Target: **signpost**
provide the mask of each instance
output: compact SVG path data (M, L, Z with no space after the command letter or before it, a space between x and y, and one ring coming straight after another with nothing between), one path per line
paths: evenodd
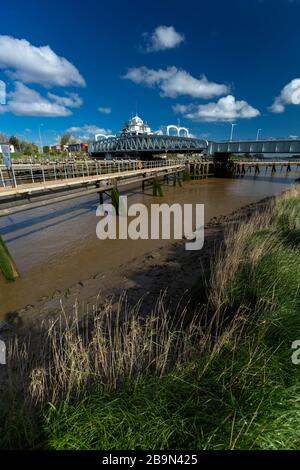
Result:
M3 164L6 166L7 170L11 183L15 188L16 186L16 181L14 172L12 166L11 154L10 149L10 145L8 144L1 144L1 149L3 157Z
M3 157L3 162L7 169L10 170L11 170L12 166L10 150L10 145L6 144L1 144L2 153Z

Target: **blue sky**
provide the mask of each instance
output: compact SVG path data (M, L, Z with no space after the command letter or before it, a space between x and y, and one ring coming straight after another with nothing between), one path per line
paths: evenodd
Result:
M51 144L64 131L71 128L78 135L85 136L97 129L115 133L136 110L155 131L164 125L180 122L189 128L194 135L217 139L229 138L231 122L238 123L234 130L236 138L255 138L258 127L262 137L300 136L300 0L263 0L157 1L147 2L109 0L109 2L57 0L35 1L1 0L0 57L0 79L6 83L7 97L6 105L0 105L0 131L37 140L39 124L44 143Z

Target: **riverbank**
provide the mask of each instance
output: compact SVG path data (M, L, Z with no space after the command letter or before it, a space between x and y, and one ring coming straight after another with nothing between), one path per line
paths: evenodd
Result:
M292 343L300 338L299 315L300 259L300 190L293 189L278 198L264 201L255 207L247 207L242 214L231 215L231 229L224 235L224 242L211 267L210 274L194 287L199 304L192 309L182 303L175 315L171 314L163 298L157 298L156 307L146 319L141 306L116 309L109 303L83 322L76 316L66 324L65 319L38 329L34 343L27 338L14 346L11 354L10 379L13 394L1 443L2 447L72 449L298 449L300 436L299 415L300 368L292 359ZM216 220L214 230L222 232L221 220Z
M116 308L119 299L125 292L129 304L133 305L142 302L142 309L148 314L154 308L159 295L164 292L165 301L169 309L174 311L180 303L184 304L188 301L190 287L196 283L203 273L210 269L211 260L224 238L225 233L231 225L247 219L254 213L262 211L276 196L269 196L257 202L249 204L228 214L214 217L205 225L205 244L201 251L194 252L186 251L184 241L177 241L158 247L147 253L141 258L136 257L128 263L118 265L118 269L101 272L97 272L88 278L80 280L66 289L58 289L49 295L45 295L32 304L19 309L8 312L3 318L0 325L6 328L28 329L37 322L55 318L60 315L62 307L67 314L72 314L75 305L80 315L83 315L95 305L99 308L107 303L108 298Z

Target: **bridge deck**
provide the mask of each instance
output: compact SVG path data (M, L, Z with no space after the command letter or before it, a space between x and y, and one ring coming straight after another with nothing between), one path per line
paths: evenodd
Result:
M249 154L271 153L274 154L300 154L300 140L296 139L279 139L273 140L267 139L265 140L251 140L229 141L216 142L214 141L210 142L208 146L208 150L209 154L222 153L229 153L236 154L240 153Z
M148 175L162 174L167 171L179 171L186 167L182 164L178 164L174 165L164 166L161 167L136 170L124 171L102 174L88 176L88 175L78 177L55 180L51 180L42 182L18 184L16 187L0 187L0 197L7 197L22 194L29 194L36 192L48 190L61 189L65 188L66 189L78 186L79 185L87 185L98 182L108 182L112 180L124 179L136 176L141 176L144 174Z
M244 161L234 160L234 163L237 164L251 166L261 165L262 166L270 166L274 165L285 166L300 166L300 161L295 161L291 160L287 161L278 161L274 160L270 161Z

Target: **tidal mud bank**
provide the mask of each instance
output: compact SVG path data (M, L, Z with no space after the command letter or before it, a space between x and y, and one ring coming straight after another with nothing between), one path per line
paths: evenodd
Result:
M199 251L185 251L185 241L177 241L150 251L141 258L135 258L132 262L120 265L118 271L102 272L96 272L93 276L81 280L67 289L63 290L57 290L48 296L43 296L34 303L17 310L8 312L0 322L0 330L18 329L24 327L29 327L39 321L58 316L63 309L67 315L72 315L75 303L82 314L88 310L92 312L95 305L99 307L109 300L117 304L121 295L126 294L128 305L134 305L141 301L141 311L146 315L154 308L159 296L164 292L164 300L171 312L176 310L180 304L185 303L189 300L191 289L199 279L203 273L209 270L215 254L223 241L225 233L235 224L250 218L252 214L262 211L273 202L275 196L265 198L258 202L247 205L229 214L212 218L205 227L205 240L203 249Z

